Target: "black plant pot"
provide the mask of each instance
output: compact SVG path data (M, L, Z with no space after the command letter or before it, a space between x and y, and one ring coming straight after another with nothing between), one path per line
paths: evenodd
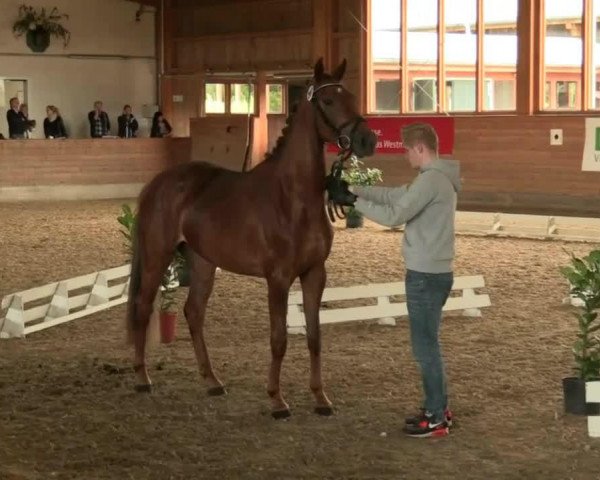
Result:
M577 415L600 415L600 404L586 404L586 381L577 377L568 377L562 379L565 413Z
M45 51L48 47L50 43L50 36L49 32L42 28L38 26L35 30L28 30L26 36L26 42L28 46L33 52L40 53Z
M362 215L356 212L352 212L352 213L346 215L346 227L349 228L358 228L363 227L364 223L364 219Z

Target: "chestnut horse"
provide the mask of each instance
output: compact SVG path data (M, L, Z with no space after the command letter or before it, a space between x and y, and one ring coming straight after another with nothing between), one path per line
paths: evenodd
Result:
M377 138L357 111L354 98L340 83L346 68L346 59L330 74L325 74L321 58L314 67L314 77L305 98L298 106L273 151L254 169L244 172L235 172L204 162L188 162L161 172L145 186L139 198L128 302L128 333L135 346L136 391L151 391L151 383L145 363L145 350L148 323L161 278L171 261L177 248L184 244L190 272L190 287L184 310L201 374L207 383L209 395L226 394L224 386L213 371L203 335L203 327L207 302L212 290L216 267L238 274L265 278L267 282L272 354L267 391L272 403L272 415L276 418L289 417L290 411L280 389L280 373L287 346L287 306L289 290L296 278L300 277L310 359L310 387L316 399L316 412L325 415L332 414L332 404L324 392L321 376L319 310L326 279L325 263L332 244L333 232L324 207L325 173L324 142L337 142L340 147L361 156L373 155Z

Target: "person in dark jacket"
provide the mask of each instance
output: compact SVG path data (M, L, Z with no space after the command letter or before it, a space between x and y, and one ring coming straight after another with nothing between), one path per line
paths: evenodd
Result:
M26 139L26 134L29 128L29 123L27 118L20 109L20 103L17 97L10 98L10 108L7 112L7 119L9 130L9 138L14 139Z
M154 115L152 123L151 132L150 137L171 137L172 129L169 123L164 117L161 111L157 111Z
M129 105L125 105L123 110L123 114L118 117L118 136L122 138L133 138L137 136L137 131L139 126L137 121L135 117L133 116L131 106Z
M96 101L94 104L94 109L88 113L88 118L90 125L90 134L92 138L100 138L109 134L111 126L110 125L110 121L107 113L103 109L103 103L100 101Z
M48 105L46 108L47 118L45 118L43 124L45 137L49 139L58 138L67 138L68 136L65 128L64 123L57 107L53 105Z

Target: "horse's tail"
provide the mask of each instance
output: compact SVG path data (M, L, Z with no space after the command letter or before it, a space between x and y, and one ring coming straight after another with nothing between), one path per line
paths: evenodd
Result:
M136 301L140 289L141 283L142 262L140 248L140 237L136 228L133 228L131 241L132 245L132 253L131 270L129 284L127 310L127 322L128 340L131 344L133 340L133 333L136 329L138 320L137 316Z

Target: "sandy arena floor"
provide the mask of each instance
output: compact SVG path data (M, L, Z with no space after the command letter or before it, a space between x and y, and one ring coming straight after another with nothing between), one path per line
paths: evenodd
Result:
M207 314L207 342L217 374L225 381L230 394L221 398L208 398L199 376L185 321L180 311L177 341L170 345L155 345L148 356L156 392L149 396L134 393L130 348L124 344L123 306L31 335L26 339L0 342L0 479L452 479L558 479L600 479L600 442L587 437L585 417L563 416L561 378L571 373L575 321L561 301L568 291L557 267L569 261L563 247L581 254L593 245L523 240L458 237L455 275L483 274L493 304L478 318L447 316L442 329L442 344L447 364L451 402L457 420L451 436L436 440L406 439L400 431L404 416L420 404L420 384L410 350L406 321L399 321L397 327L383 327L371 322L323 327L325 389L336 406L336 415L325 419L312 414L313 402L308 386L308 354L304 337L291 336L281 382L294 414L288 422L271 420L265 386L270 356L265 281L222 272L218 276ZM116 219L121 201L79 203L0 205L0 295L126 263ZM328 265L329 287L404 279L398 233L386 232L372 225L353 232L339 226ZM181 306L187 288L178 294Z

